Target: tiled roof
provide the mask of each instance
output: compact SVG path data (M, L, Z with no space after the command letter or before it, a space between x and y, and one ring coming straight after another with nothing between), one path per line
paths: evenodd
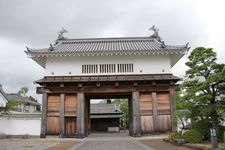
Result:
M91 109L90 108L91 112L91 115L96 114L121 114L120 110L116 109L119 108L114 104L92 104L90 105Z
M20 102L27 103L35 105L41 105L39 103L32 100L30 98L21 96L16 93L5 93L3 90L1 84L0 87L0 93L5 97L7 101L14 100Z
M131 37L127 38L95 38L89 39L91 38L83 39L70 39L60 40L53 46L48 47L50 48L38 49L27 49L27 53L30 54L46 54L65 53L99 53L97 52L105 53L126 52L138 52L159 51L180 51L187 50L188 48L188 44L184 45L178 46L167 45L163 42L156 38L150 37Z
M137 75L108 75L90 76L46 76L43 78L37 81L34 82L40 84L47 83L51 83L68 82L78 82L76 83L85 82L90 82L109 81L148 81L167 80L178 81L181 79L178 77L174 76L171 74L141 74Z
M122 117L122 113L121 112L118 108L119 108L119 106L114 104L91 104L90 107L91 114L90 117L93 118L120 118Z
M5 94L6 97L8 101L13 100L24 103L26 103L34 105L41 105L39 103L32 100L30 98L21 96L15 93L11 93L9 94Z

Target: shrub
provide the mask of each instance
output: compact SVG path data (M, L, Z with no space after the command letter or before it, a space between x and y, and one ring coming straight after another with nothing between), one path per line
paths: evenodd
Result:
M196 130L196 131L200 132L203 138L203 140L209 140L210 138L210 133L211 123L204 120L199 120L201 121L195 122L192 124L192 129Z
M224 135L225 131L225 126L220 125L219 128L218 141L221 142L225 142L224 139L225 141L224 137L225 139L225 133Z
M183 137L187 143L201 143L203 139L202 135L199 131L195 130L191 129L193 130L190 130L184 133L183 136Z
M219 148L219 150L225 150L225 144L222 144Z
M169 133L169 134L168 138L172 140L178 139L182 138L181 132L174 132L176 131Z

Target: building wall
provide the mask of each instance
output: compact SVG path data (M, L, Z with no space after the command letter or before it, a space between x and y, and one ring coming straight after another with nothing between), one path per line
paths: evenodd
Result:
M83 56L77 57L79 56L57 57L49 57L47 58L46 67L46 76L50 76L52 75L56 76L69 75L85 75L83 74L82 73L81 65L94 64L125 64L132 63L134 66L134 72L132 73L126 73L129 74L152 74L167 73L171 73L171 66L170 59L169 55L164 55L154 54L156 55L136 56L128 56L130 55L124 56ZM105 73L108 74L116 74L114 73ZM120 73L115 73L118 74L122 74ZM87 74L90 75L94 75L92 74ZM105 74L100 73L103 75Z
M6 105L6 100L2 94L0 92L0 107L5 107Z
M40 135L41 119L41 115L33 117L27 117L31 115L30 114L24 115L24 117L20 117L16 116L12 117L6 116L0 116L0 123L1 127L0 128L0 135L35 135L37 136Z
M26 105L28 104L25 105L24 103L20 103L15 109L15 111L22 112L27 112L31 113L36 112L36 106L34 105Z

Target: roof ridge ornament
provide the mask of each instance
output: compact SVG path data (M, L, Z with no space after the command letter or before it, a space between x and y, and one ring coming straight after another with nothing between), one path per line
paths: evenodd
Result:
M64 33L68 33L68 32L63 26L62 28L59 32L58 30L58 36L57 40L65 40L66 39L63 35Z
M150 37L158 39L160 42L161 40L161 39L159 35L159 30L154 24L153 26L149 28L149 30L154 32Z

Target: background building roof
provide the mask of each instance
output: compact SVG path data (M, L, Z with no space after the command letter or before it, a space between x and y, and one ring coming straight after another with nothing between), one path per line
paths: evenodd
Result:
M0 86L0 92L6 99L8 101L14 100L19 102L26 103L34 105L39 105L41 104L37 102L33 100L32 100L28 97L24 97L16 93L5 93L2 88L1 83Z
M90 106L91 116L89 117L94 118L121 118L122 116L122 114L120 110L119 111L119 106L114 104L91 104Z

